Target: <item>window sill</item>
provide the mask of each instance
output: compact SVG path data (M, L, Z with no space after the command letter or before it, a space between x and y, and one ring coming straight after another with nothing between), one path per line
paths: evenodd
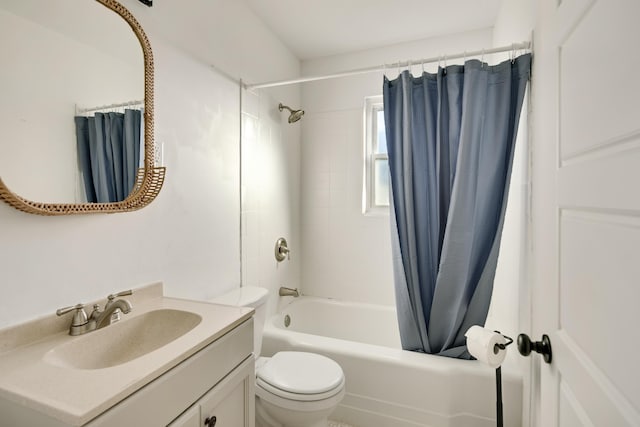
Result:
M389 211L390 207L388 206L384 206L386 207L377 207L369 208L365 211L363 213L364 216L373 217L389 216Z

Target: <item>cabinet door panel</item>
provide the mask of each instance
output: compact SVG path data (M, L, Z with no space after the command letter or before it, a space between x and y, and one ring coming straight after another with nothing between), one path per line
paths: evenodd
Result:
M210 391L200 400L200 426L213 427L255 427L254 412L254 357L249 357ZM215 424L211 421L215 416ZM205 424L208 419L209 423Z
M201 419L203 419L203 426L211 427L213 425L216 427L248 426L244 409L245 397L245 385L244 381L236 385L231 393L223 397L216 406L202 405L202 412ZM204 423L208 419L210 420L215 419L215 425L211 420L208 425Z
M200 405L196 404L167 426L170 427L200 427Z

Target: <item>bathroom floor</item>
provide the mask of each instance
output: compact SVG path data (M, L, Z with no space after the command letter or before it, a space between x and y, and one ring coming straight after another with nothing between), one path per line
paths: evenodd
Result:
M352 425L336 421L329 420L328 425L328 427L357 427Z

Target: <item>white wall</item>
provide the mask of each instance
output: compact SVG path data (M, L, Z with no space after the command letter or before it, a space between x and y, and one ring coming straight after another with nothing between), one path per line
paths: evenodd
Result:
M238 85L211 70L211 63L237 76L248 76L257 81L298 74L299 63L255 16L245 7L232 0L210 1L158 2L150 9L134 0L125 0L125 4L141 23L150 39L155 59L156 142L164 144L167 181L157 200L141 211L122 214L54 217L41 217L26 214L0 203L0 268L3 274L0 290L3 299L0 328L53 312L63 306L104 297L114 291L162 280L168 294L182 297L209 298L240 284L239 231L239 140L240 118ZM209 12L209 22L203 18Z
M382 72L310 83L303 86L303 105L305 112L302 140L302 220L303 254L302 286L305 294L370 303L395 305L391 258L389 220L388 216L366 216L362 214L363 137L363 109L365 96L382 95ZM487 29L407 43L345 55L317 59L303 62L303 75L315 75L421 58L491 46L493 33ZM397 75L397 68L391 66L386 75L392 78ZM426 65L427 70L434 71L438 65ZM413 69L415 74L422 72L418 64Z
M300 62L253 12L243 1L233 0L201 0L157 1L150 9L136 0L122 0L142 24L148 34L161 36L163 40L197 58L204 63L217 68L222 72L235 78L241 78L246 82L251 83L298 77L300 70Z

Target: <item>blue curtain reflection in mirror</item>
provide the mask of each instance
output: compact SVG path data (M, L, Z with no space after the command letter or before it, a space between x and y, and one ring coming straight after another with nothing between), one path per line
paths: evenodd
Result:
M135 183L137 170L140 164L140 157L142 114L140 110L125 109L123 113L115 112L95 113L93 117L76 116L75 120L77 140L78 160L88 203L106 203L122 201L129 195Z

